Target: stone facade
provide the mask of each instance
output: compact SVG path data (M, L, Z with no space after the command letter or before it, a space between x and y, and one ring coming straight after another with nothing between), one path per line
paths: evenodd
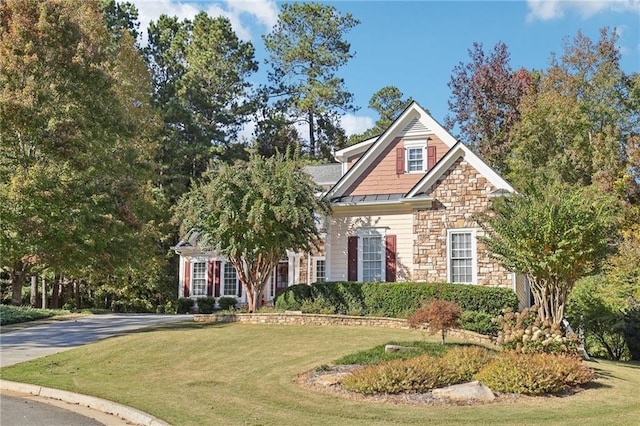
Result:
M414 261L415 267L412 279L419 281L436 282L448 282L447 267L447 230L464 228L475 229L477 238L485 234L473 218L474 214L485 211L490 203L490 195L497 189L461 156L426 193L433 197L433 202L430 208L415 210L414 215L414 233L416 237L414 244ZM490 258L485 244L477 241L477 283L481 285L512 287L512 273L503 268L494 260Z

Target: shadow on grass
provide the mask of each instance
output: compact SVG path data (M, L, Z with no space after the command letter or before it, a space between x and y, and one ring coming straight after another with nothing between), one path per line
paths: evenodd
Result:
M216 328L226 328L231 326L235 323L229 323L221 322L217 323L195 322L186 320L179 322L158 324L143 328L129 331L125 334L136 334L153 332L164 331L175 331L194 330Z

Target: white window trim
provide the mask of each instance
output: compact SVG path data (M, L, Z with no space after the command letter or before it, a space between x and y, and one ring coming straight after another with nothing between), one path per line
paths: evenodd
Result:
M422 139L418 140L410 140L404 142L405 156L405 166L404 164L406 174L423 173L426 171L427 161L426 155L426 151L427 141ZM409 171L409 149L421 149L422 153L422 168L419 170Z
M471 234L472 267L472 281L459 284L477 284L477 251L476 228L457 228L455 229L447 229L447 243L446 241L447 249L446 257L447 263L447 282L452 282L451 257L451 253L452 249L451 244L451 234Z
M189 280L189 297L192 298L207 297L207 292L209 280L209 259L204 257L196 257L190 259L190 271ZM204 263L205 267L204 282L205 282L203 294L194 294L194 266L198 263Z
M225 267L228 263L233 269L233 266L229 262L221 261L220 264L220 297L237 297L238 291L240 284L239 276L238 272L234 269L236 273L236 283L235 292L232 294L225 294L225 277L224 275Z
M316 256L311 258L312 263L313 267L313 281L311 282L318 282L318 261L324 261L325 264L324 269L325 274L324 276L324 280L326 283L327 279L327 268L326 266L327 264L325 256Z
M358 244L357 252L358 256L357 262L358 270L358 281L363 281L363 250L362 237L380 237L381 239L382 250L381 269L381 278L380 282L386 282L386 228L361 228L357 230Z

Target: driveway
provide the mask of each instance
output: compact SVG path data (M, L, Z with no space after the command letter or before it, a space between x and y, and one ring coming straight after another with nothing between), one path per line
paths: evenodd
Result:
M184 321L192 321L192 315L123 314L106 314L102 315L92 315L66 321L53 322L8 332L3 331L0 336L0 368L70 349L138 329L154 325Z

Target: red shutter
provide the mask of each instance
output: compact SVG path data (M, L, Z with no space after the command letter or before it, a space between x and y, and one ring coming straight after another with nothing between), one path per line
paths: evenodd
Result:
M219 261L215 261L213 265L214 275L213 273L214 279L213 277L214 291L214 297L219 297L220 295L220 286L221 266L221 262Z
M191 265L190 261L186 260L185 262L184 277L184 285L183 296L185 297L189 297L190 293L190 273Z
M404 158L405 152L404 148L399 147L397 148L396 149L396 174L404 174L405 170L405 162Z
M436 163L436 147L434 146L427 146L427 151L428 169L426 170L431 170L434 166Z
M348 251L347 255L348 259L348 281L358 281L358 252L357 254L358 246L358 236L352 236L348 238Z
M386 239L385 243L386 247L385 259L386 269L386 282L396 282L396 235L386 235Z
M214 262L212 261L208 261L207 266L207 290L206 295L209 297L213 296L213 292L214 272Z

